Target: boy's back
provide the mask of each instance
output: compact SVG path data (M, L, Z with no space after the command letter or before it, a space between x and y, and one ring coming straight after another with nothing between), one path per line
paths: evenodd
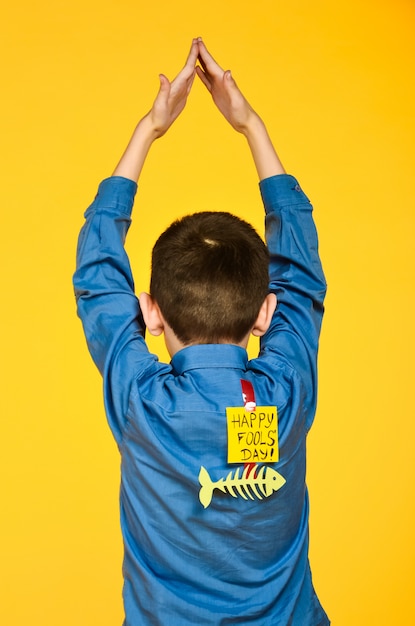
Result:
M87 221L80 238L75 279L79 311L93 357L104 376L104 388L107 416L122 457L121 520L125 549L124 566L124 599L127 625L218 625L234 623L315 626L329 622L313 590L308 562L308 501L305 483L305 439L314 417L316 398L316 361L325 285L317 251L317 238L311 215L311 205L294 178L279 171L264 178L260 165L261 191L267 215L266 234L270 258L270 290L278 297L278 307L261 341L261 355L250 362L243 344L221 343L182 346L173 352L171 365L162 364L148 352L144 339L144 325L123 246L137 186L125 170L125 156L114 176L102 183L96 199L86 213ZM210 60L199 43L205 73Z

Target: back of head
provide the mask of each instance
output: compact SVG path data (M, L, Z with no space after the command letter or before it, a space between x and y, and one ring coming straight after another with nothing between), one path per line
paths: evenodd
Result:
M228 342L239 343L252 329L262 304L268 293L268 251L263 241L250 224L226 212L202 212L187 216L174 222L158 239L153 249L150 291L160 308L163 317L183 344Z

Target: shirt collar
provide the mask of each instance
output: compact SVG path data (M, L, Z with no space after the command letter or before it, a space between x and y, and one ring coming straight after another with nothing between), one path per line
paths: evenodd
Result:
M229 368L246 370L248 359L247 353L245 349L239 346L231 344L201 344L199 345L187 346L176 353L171 360L171 365L176 373L181 374L187 371L196 369L217 368Z

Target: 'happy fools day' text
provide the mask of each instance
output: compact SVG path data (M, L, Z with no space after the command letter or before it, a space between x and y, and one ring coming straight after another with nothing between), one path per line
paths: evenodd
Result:
M268 463L278 461L278 438L277 411L276 407L263 407L257 406L255 412L246 411L244 407L230 407L226 408L228 440L228 463L246 463L257 462Z

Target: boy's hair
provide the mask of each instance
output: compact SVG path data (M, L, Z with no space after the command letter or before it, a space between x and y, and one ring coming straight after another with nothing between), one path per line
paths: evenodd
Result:
M186 345L193 343L218 343L223 342L238 343L250 332L255 323L261 306L268 293L269 277L268 273L269 255L266 246L261 238L251 225L230 213L222 212L199 212L175 221L158 239L153 249L150 293L159 306L161 313L180 341Z

